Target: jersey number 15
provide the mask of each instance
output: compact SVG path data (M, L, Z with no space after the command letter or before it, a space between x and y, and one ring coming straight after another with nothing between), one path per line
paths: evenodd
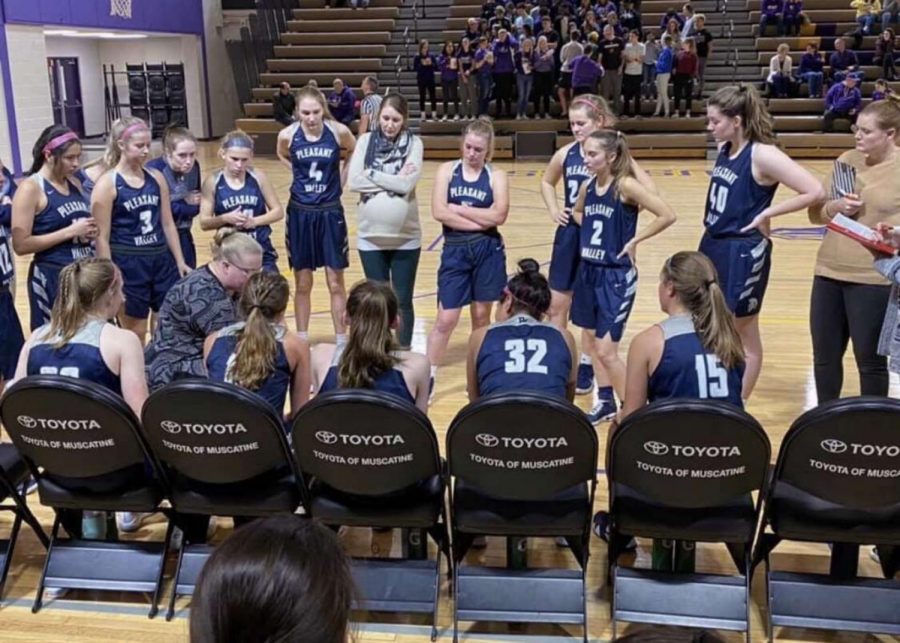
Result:
M698 380L699 397L703 399L710 398L725 398L729 395L728 386L728 372L721 364L716 355L695 355L695 369Z

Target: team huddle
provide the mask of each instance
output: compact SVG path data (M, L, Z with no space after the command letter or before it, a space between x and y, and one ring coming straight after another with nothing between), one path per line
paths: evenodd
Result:
M558 149L543 174L540 193L556 226L548 277L541 275L536 260L523 260L509 279L502 230L511 209L507 172L490 164L494 132L489 119L475 119L462 130L460 159L439 165L430 197L432 217L442 225L443 245L437 279L437 312L424 356L411 351L412 293L420 246L410 241L420 231L414 186L422 171L421 141L407 129L406 100L395 94L384 98L373 130L356 139L347 127L331 119L322 93L308 86L297 93L296 121L278 134L278 157L292 173L289 200L285 209L265 173L253 167L253 139L238 130L222 138L219 153L223 166L201 181L194 136L180 127L167 131L162 158L149 160L151 134L146 124L130 116L115 122L102 160L80 168L81 145L76 135L61 125L47 128L35 145L32 171L17 187L8 175L3 184L0 309L4 379L45 372L88 377L121 393L137 411L149 391L181 377L210 377L256 390L281 412L288 400L291 416L314 391L360 387L393 392L424 410L463 307L470 306L472 327L467 365L469 399L497 392L528 389L568 398L597 389L590 419L596 424L660 398L716 398L741 406L753 391L763 359L758 320L771 268L770 218L822 203L825 194L818 180L777 148L770 116L755 89L741 86L720 89L707 101L708 128L720 146L709 185L699 251L681 251L667 260L660 276L659 301L669 318L634 337L626 364L618 350L638 290L637 248L676 222L675 211L634 158L604 99L588 94L574 98L568 114L575 141ZM359 229L368 231L358 248L368 280L345 291L343 272L349 265L348 227L341 198L345 184L361 195ZM324 267L335 334L335 344L308 345L313 273ZM10 230L14 253L33 256L26 279L32 338L25 344L13 303L15 279L7 245ZM295 334L283 322L291 291L281 272L272 225L285 217L287 263L294 274ZM216 230L211 262L198 268L191 228L195 217L203 230ZM772 200L779 183L796 193L775 205ZM566 325L570 320L581 329L580 350ZM653 216L639 226L641 210Z

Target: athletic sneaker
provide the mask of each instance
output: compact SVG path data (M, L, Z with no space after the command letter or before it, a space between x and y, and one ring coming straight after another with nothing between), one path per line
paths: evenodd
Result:
M116 524L119 531L128 533L137 531L140 527L144 518L150 514L144 513L118 512L116 514Z
M605 421L613 420L617 413L617 408L614 400L599 399L591 410L587 415L590 422L595 426Z
M880 556L877 547L873 546L869 553L870 559L879 564L881 563Z
M576 386L576 394L581 395L591 393L594 388L594 372L593 365L589 363L580 363L578 367Z
M593 518L593 533L603 541L609 543L610 532L609 519L609 514L605 511L598 511ZM629 537L628 542L620 550L626 552L634 552L637 548L637 542L633 537Z

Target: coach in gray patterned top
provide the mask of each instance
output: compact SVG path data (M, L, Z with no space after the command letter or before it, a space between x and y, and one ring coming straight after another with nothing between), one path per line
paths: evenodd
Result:
M217 232L212 245L213 261L187 275L174 285L165 297L151 343L145 349L147 379L151 392L174 380L189 377L207 377L202 355L204 340L208 335L237 321L236 299L250 275L260 270L262 265L262 247L248 235L223 226Z

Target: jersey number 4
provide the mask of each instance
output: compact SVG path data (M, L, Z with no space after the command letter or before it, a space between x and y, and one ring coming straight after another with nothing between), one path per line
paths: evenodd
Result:
M715 355L695 355L695 368L698 380L699 397L703 399L710 398L725 398L729 395L728 386L728 374Z
M318 164L318 160L311 163L308 174L310 180L317 183L321 183L323 179L323 171L317 168Z
M506 373L519 373L548 374L548 368L542 362L547 352L547 342L542 339L510 339L505 341L504 348L510 359L505 362L504 369Z

